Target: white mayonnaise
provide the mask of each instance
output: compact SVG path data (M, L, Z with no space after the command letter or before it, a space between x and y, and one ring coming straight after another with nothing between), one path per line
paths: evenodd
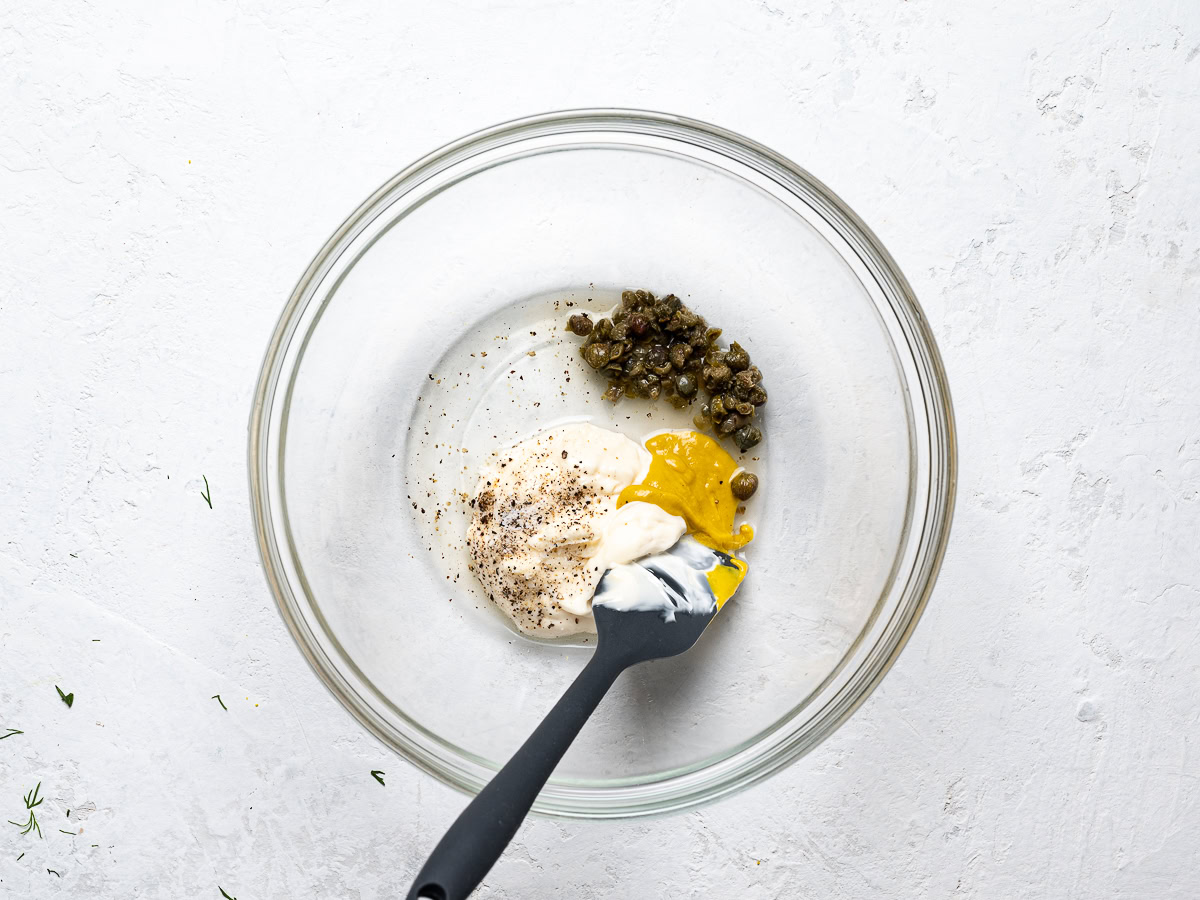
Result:
M615 566L606 573L597 588L593 603L622 611L659 611L667 621L674 621L676 613L706 614L714 611L719 603L709 580L709 573L722 564L722 558L713 550L702 545L689 536L682 539L666 552L647 557L635 562Z
M466 538L474 572L494 603L526 633L552 637L595 630L591 615L592 595L606 570L670 548L687 529L684 520L646 502L631 502L617 510L617 498L623 488L644 478L650 466L650 453L638 443L622 435L589 424L575 423L548 429L496 453L482 468L472 500L472 519Z

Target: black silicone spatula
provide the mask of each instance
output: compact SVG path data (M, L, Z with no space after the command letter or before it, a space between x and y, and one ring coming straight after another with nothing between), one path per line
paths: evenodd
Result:
M707 601L690 604L692 610L708 608L708 612L682 611L678 606L668 615L662 610L621 610L597 603L593 609L598 637L595 654L538 727L503 768L460 814L425 863L407 896L409 900L464 900L486 875L515 834L538 793L590 715L622 671L640 662L677 655L692 647L718 611L711 595ZM672 578L672 584L663 584L664 591L677 593L685 588ZM727 565L730 557L713 552L713 565Z

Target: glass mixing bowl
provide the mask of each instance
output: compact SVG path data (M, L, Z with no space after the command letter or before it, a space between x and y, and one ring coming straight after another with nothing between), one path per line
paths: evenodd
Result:
M723 129L679 117L635 111L591 110L548 114L500 125L455 142L399 172L338 228L299 280L267 349L250 424L250 470L255 527L268 581L289 629L320 678L361 723L415 766L464 791L476 792L528 735L588 658L587 641L540 643L513 633L467 573L459 542L476 464L490 448L565 417L582 416L635 435L663 425L662 412L641 401L605 402L562 325L569 304L602 311L627 287L674 293L745 346L765 375L764 441L743 458L762 480L747 514L756 528L747 582L694 649L680 657L636 667L620 679L536 800L536 813L588 818L639 816L693 807L756 783L814 748L860 705L897 657L927 601L946 545L955 491L955 442L950 398L937 349L910 286L874 235L829 189L779 154Z

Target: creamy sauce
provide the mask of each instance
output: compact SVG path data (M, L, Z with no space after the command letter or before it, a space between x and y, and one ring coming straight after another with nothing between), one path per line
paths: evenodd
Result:
M691 537L685 537L667 552L649 556L635 562L617 566L608 571L598 586L593 603L622 611L659 611L667 621L674 621L677 613L708 614L720 609L736 590L744 578L748 568L745 562L704 546Z
M552 638L596 630L591 613L593 600L620 609L659 609L671 618L678 611L713 610L732 595L746 574L746 563L729 555L751 541L754 532L747 524L733 530L738 503L729 484L738 464L711 438L694 431L664 431L649 436L644 446L620 434L585 423L571 423L546 430L492 454L480 472L471 502L472 518L465 537L472 569L493 603L525 633Z
M651 503L630 502L617 509L619 492L646 475L652 463L649 452L633 440L589 424L576 423L546 430L498 452L482 467L472 500L472 518L466 539L472 569L492 600L525 633L553 637L595 630L590 611L594 590L607 569L670 548L686 530L685 520Z

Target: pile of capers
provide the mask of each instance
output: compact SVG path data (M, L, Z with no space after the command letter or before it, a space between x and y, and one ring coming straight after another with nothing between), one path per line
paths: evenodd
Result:
M722 330L709 326L703 317L690 310L673 294L657 297L645 290L623 291L621 305L611 316L594 321L584 312L569 317L567 329L585 339L580 351L587 364L610 380L604 397L614 402L623 397L657 400L662 397L681 410L700 398L701 406L693 421L697 429L730 438L742 452L762 441L762 431L751 421L767 399L760 370L752 364L748 353L735 341L724 351L716 344Z

